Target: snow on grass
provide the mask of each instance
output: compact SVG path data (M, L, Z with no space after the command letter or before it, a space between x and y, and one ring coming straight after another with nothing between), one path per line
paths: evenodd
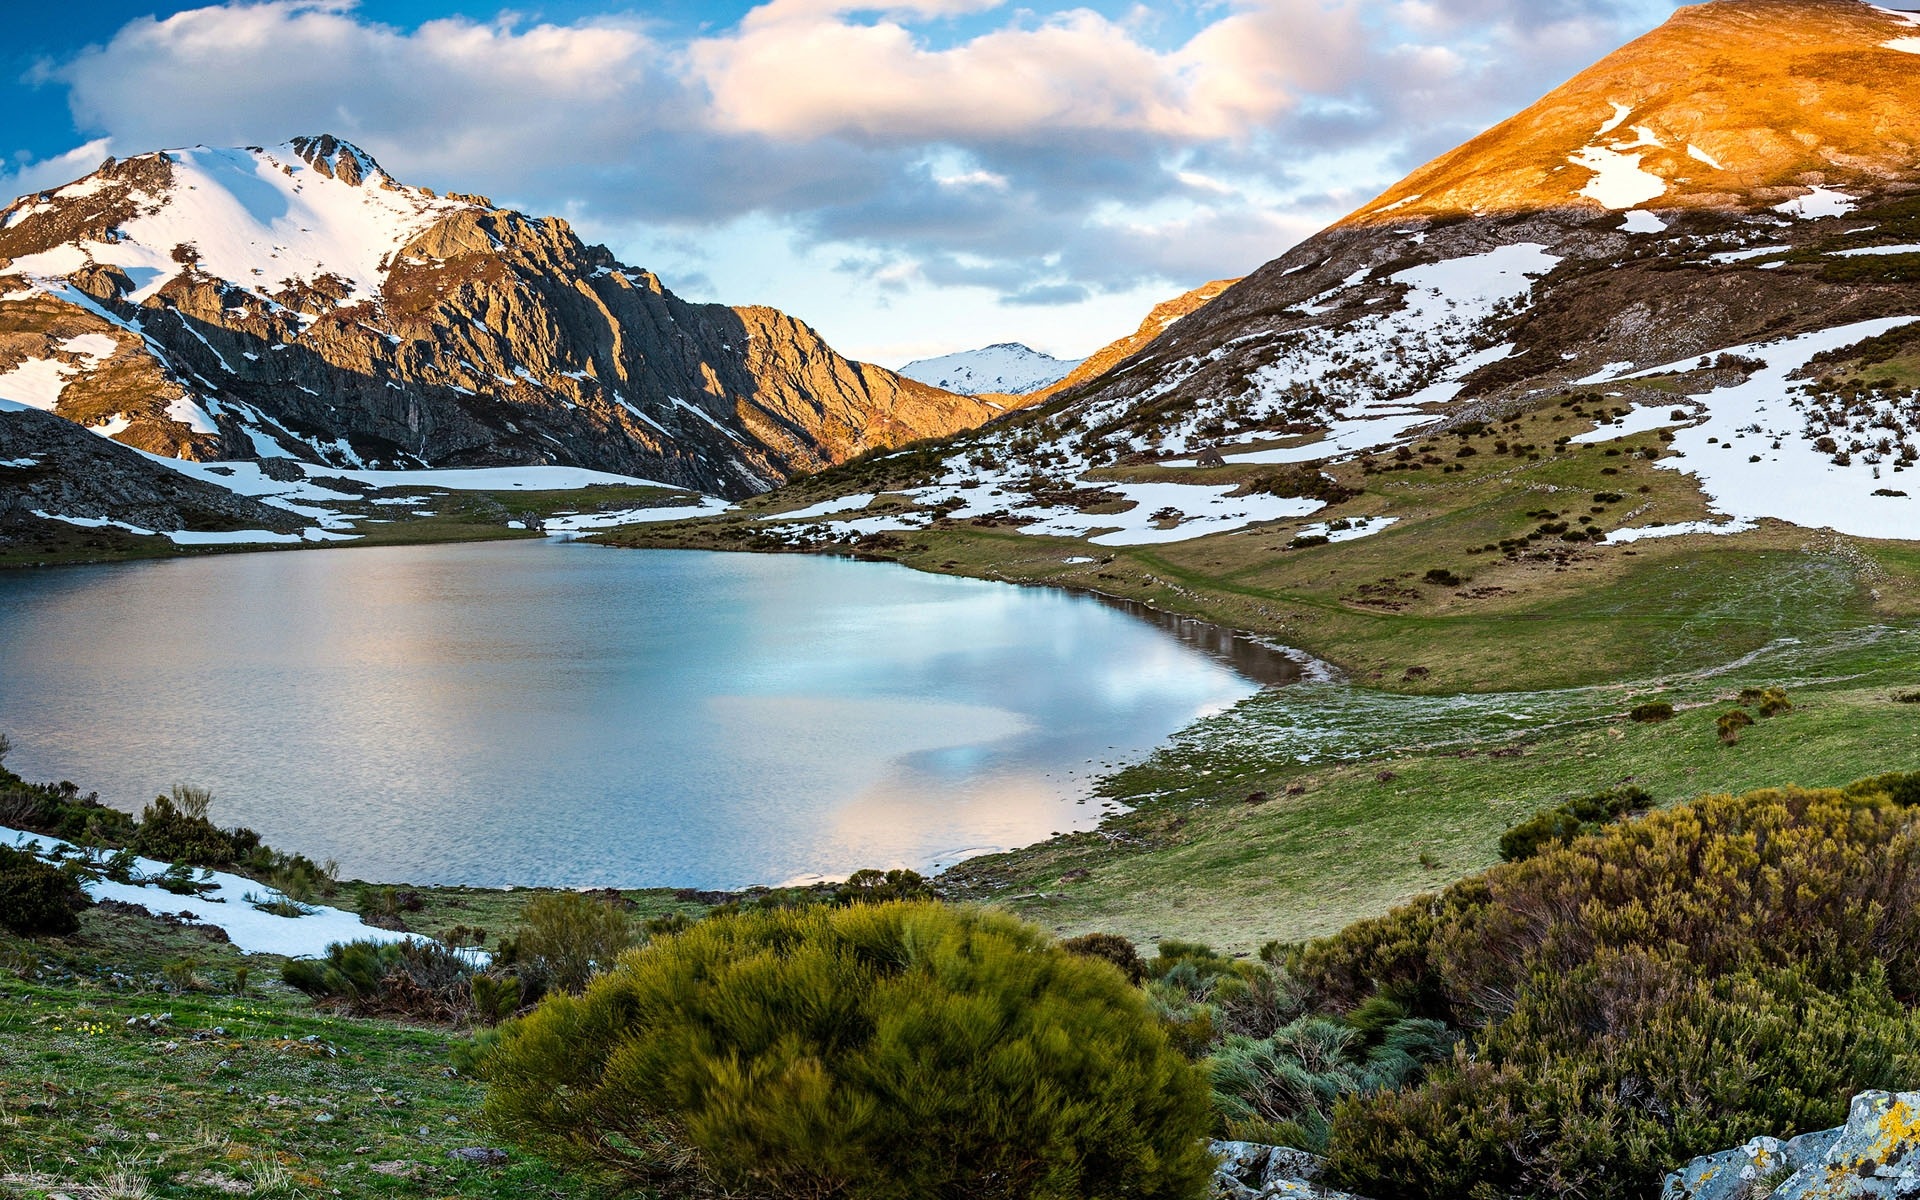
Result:
M1569 439L1572 444L1595 444L1684 423L1693 418L1683 413L1677 417L1673 414L1678 410L1670 404L1655 406L1634 406L1626 416Z
M1611 133L1626 121L1633 111L1632 106L1615 101L1608 101L1613 111L1613 115L1599 127L1596 136L1604 136Z
M379 487L431 487L459 491L521 490L540 491L574 490L601 485L624 485L671 488L670 484L583 468L558 466L520 466L481 468L425 468L393 470L332 467L304 462L298 464L307 475L339 477Z
M0 374L0 401L7 401L19 406L53 413L69 376L75 374L75 367L50 359L30 359Z
M1377 534L1397 523L1400 518L1390 517L1367 517L1311 524L1296 530L1294 537L1326 537L1332 544L1356 540Z
M1703 521L1618 529L1608 534L1605 540L1608 544L1629 544L1641 540L1697 534L1729 535L1748 531L1758 527L1754 521L1741 519L1733 519L1719 522Z
M1773 210L1803 219L1818 219L1844 216L1853 211L1857 204L1856 198L1827 187L1814 185L1808 194L1775 206Z
M353 540L361 535L336 532L320 528L309 528L297 534L263 530L217 531L192 531L188 530L158 531L107 518L91 518L59 514L35 509L33 514L43 519L58 521L82 528L116 528L139 536L166 537L177 545L289 544L293 543Z
M202 434L218 434L218 427L206 410L190 398L182 397L169 403L166 410L168 417L175 422L188 426L191 431Z
M1636 234L1654 234L1665 232L1667 228L1666 223L1652 212L1644 209L1636 209L1628 213L1620 228L1624 232Z
M1895 39L1881 43L1881 47L1905 53L1920 55L1920 37L1908 37Z
M1709 261L1718 264L1725 264L1789 252L1794 247L1782 245L1754 247L1733 251L1718 252L1709 256Z
M622 525L683 520L716 515L730 510L733 506L729 501L715 497L702 497L698 503L690 505L653 506L604 512L569 514L553 517L543 522L542 527L548 533L572 533L610 528Z
M222 929L236 948L247 954L271 953L291 957L323 956L330 944L363 940L386 942L431 940L418 935L384 930L366 924L355 914L327 906L311 905L303 916L285 917L259 910L249 898L268 900L279 898L268 885L223 871L195 872L195 880L207 884L203 896L176 895L153 883L122 883L102 878L87 879L82 886L95 901L116 901L138 906L157 915L175 916ZM0 826L0 844L35 851L43 858L100 863L104 858L55 838ZM171 864L136 857L132 877L137 880L158 879Z
M878 493L859 493L821 502L798 510L769 514L764 519L770 520L807 519L867 508L877 497Z
M1920 472L1915 473L1915 487L1902 487L1903 472L1893 471L1893 457L1875 450L1856 450L1843 466L1830 451L1818 449L1809 431L1811 396L1789 378L1821 353L1844 349L1920 319L1910 316L1863 321L1779 341L1731 348L1728 353L1763 360L1768 365L1741 383L1693 397L1706 411L1706 419L1678 431L1659 467L1694 475L1714 512L1741 522L1770 517L1811 528L1829 528L1854 536L1920 540L1920 498L1875 492L1920 492ZM1867 431L1832 429L1839 445L1878 441L1880 423L1896 415L1880 406L1855 418Z
M1900 245L1887 245L1843 250L1830 252L1833 256L1850 257L1920 253L1920 244L1904 244Z

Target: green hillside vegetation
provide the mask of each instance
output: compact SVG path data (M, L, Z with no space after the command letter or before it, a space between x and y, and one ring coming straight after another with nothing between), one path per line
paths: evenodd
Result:
M1920 775L1878 776L1843 789L1738 789L1642 815L1640 794L1607 788L1538 803L1525 797L1582 788L1580 747L1638 738L1650 796L1666 799L1684 761L1736 755L1757 776L1778 770L1790 741L1815 761L1835 745L1887 745L1896 721L1920 718L1920 689L1797 686L1779 699L1729 676L1708 704L1681 686L1670 722L1575 722L1518 759L1490 759L1491 740L1339 768L1422 777L1429 804L1501 812L1462 856L1515 858L1397 908L1368 901L1364 918L1318 941L1284 935L1286 890L1223 896L1215 911L1271 933L1258 958L1164 936L1150 957L1112 933L1060 943L1009 916L932 905L911 875L869 873L845 885L738 897L334 886L453 944L486 943L493 965L443 951L344 946L317 962L242 955L205 933L113 904L84 907L77 932L0 932L0 1078L21 1082L0 1096L0 1185L22 1196L420 1195L588 1197L613 1194L924 1195L980 1156L952 1147L1026 1145L1015 1196L1121 1195L1096 1180L1123 1168L1141 1196L1198 1197L1189 1149L1197 1132L1270 1140L1328 1153L1334 1181L1380 1200L1429 1195L1653 1197L1665 1168L1748 1137L1829 1127L1861 1087L1910 1087L1920 1074ZM37 788L10 777L6 792L56 820L108 823L68 789ZM1854 645L1807 653L1799 668L1829 671L1905 650ZM234 853L176 805L157 827L217 854ZM1756 712L1739 744L1722 746L1709 721L1732 705ZM959 1082L887 1073L902 1061L949 1064ZM1103 1103L1069 1103L1097 1078L1115 1090ZM1441 774L1443 762L1506 774ZM1413 864L1429 880L1465 870Z

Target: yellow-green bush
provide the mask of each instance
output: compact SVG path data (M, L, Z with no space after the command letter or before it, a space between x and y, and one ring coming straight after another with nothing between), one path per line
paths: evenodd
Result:
M1467 1036L1458 1055L1409 1087L1346 1097L1333 1112L1327 1171L1339 1186L1383 1200L1433 1196L1492 1197L1578 1195L1607 1200L1658 1196L1663 1171L1763 1133L1784 1136L1841 1123L1857 1090L1912 1087L1920 1066L1920 776L1885 776L1842 790L1781 789L1703 799L1558 844L1294 954L1289 965L1323 1011L1341 1012L1373 993L1391 996Z
M693 1182L755 1195L886 1200L949 1196L972 1200L1181 1198L1202 1195L1212 1165L1200 1141L1210 1122L1204 1079L1168 1043L1140 994L1109 966L1065 953L1034 928L1004 914L903 903L727 913L627 954L581 996L553 995L524 1019L507 1023L479 1068L490 1084L486 1113L501 1131L562 1161L608 1167L640 1180L683 1188Z

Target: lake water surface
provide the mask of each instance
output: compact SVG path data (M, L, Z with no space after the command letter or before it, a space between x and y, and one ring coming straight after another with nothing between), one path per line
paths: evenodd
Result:
M430 883L733 887L897 865L927 870L983 849L1018 846L1098 820L1084 785L1105 764L1140 755L1177 729L1255 692L1247 673L1286 672L1286 663L1202 627L1154 624L1085 596L920 574L897 566L808 557L613 550L540 541L473 545L260 553L134 564L0 573L0 727L17 746L7 763L28 778L68 778L129 810L181 780L214 790L216 820L257 828L272 845L338 861L352 878Z

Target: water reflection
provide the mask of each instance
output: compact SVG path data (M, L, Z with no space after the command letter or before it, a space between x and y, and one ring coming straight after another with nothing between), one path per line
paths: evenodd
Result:
M967 851L1021 844L1097 819L1083 784L1103 763L1143 752L1189 721L1298 673L1297 664L1199 623L1167 632L1086 597L912 573L890 565L807 558L613 550L573 545L501 544L249 555L0 575L0 725L19 746L9 763L28 776L72 778L126 808L183 779L214 789L221 819L255 826L273 843L339 861L355 877L426 882L735 886L875 866L948 864Z

